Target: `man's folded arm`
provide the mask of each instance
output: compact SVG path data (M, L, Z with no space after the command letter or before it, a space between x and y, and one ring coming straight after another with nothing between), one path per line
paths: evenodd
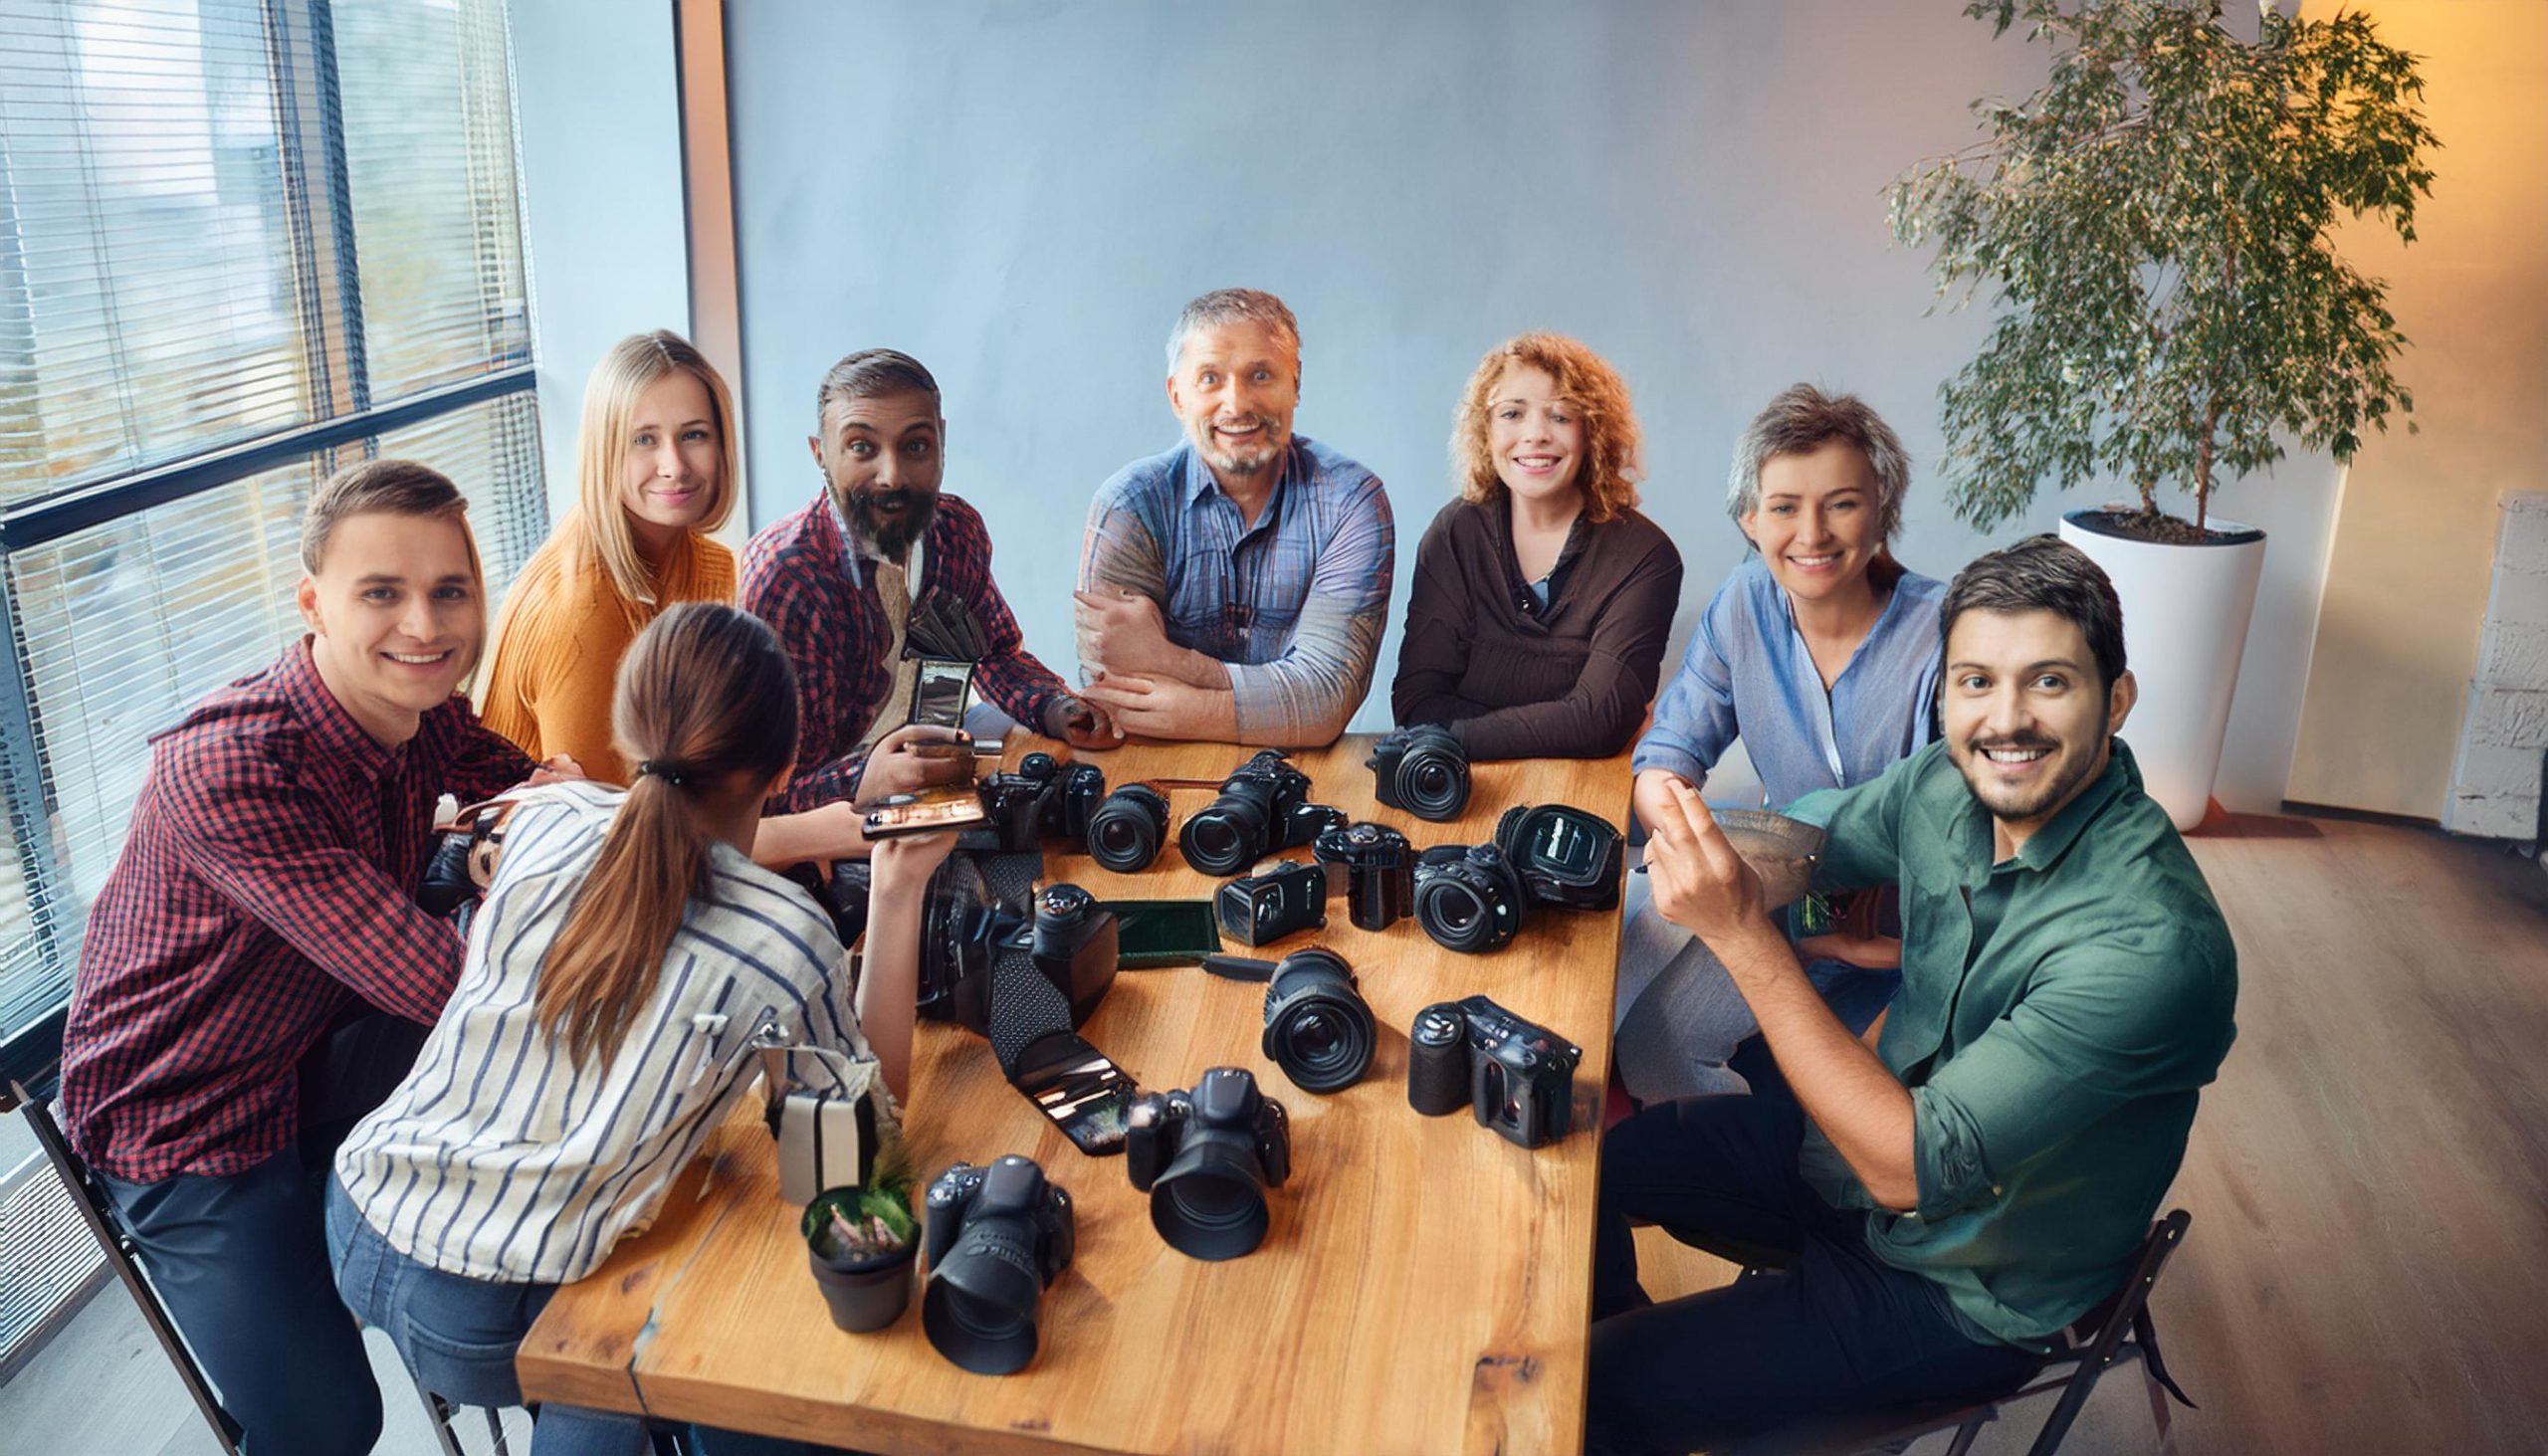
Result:
M1386 620L1394 569L1394 525L1380 483L1375 479L1322 549L1288 650L1266 664L1228 664L1240 742L1283 746L1322 746L1339 736L1368 692Z

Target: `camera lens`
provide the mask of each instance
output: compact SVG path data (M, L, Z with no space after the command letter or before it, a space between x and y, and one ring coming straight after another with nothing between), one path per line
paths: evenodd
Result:
M1157 857L1167 830L1168 801L1155 789L1142 783L1122 787L1109 795L1088 817L1085 845L1088 853L1102 867L1118 873L1135 873L1149 867Z
M1202 873L1217 876L1235 875L1264 853L1266 846L1266 823L1261 809L1246 800L1225 794L1187 820L1179 833L1179 848L1189 866Z
M1462 953L1483 953L1499 948L1511 940L1521 924L1521 905L1501 856L1489 846L1472 847L1460 862L1439 866L1416 887L1414 913L1421 926L1438 944Z
M1441 757L1428 754L1408 760L1401 778L1400 792L1412 811L1420 816L1440 820L1455 817L1464 806L1468 795L1468 782L1465 767Z
M1151 1199L1151 1216L1155 1227L1169 1246L1198 1260L1217 1261L1240 1257L1256 1249L1270 1226L1270 1212L1259 1181L1247 1169L1232 1162L1164 1174Z
M1263 1049L1303 1091L1322 1094L1337 1092L1360 1081L1368 1069L1378 1040L1375 1020L1342 959L1325 950L1308 950L1287 957L1277 967L1268 985Z

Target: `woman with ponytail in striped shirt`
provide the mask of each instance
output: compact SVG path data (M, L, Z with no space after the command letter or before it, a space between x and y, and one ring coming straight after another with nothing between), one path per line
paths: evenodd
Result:
M343 1143L328 1197L327 1234L339 1292L362 1322L385 1329L421 1385L462 1404L520 1404L513 1353L554 1288L592 1272L621 1237L648 1224L673 1180L753 1080L755 1030L773 1022L788 1040L848 1055L846 1096L874 1093L889 1117L908 1088L923 890L953 836L893 840L877 845L865 971L853 994L831 920L801 889L750 861L762 800L786 781L798 739L796 683L769 628L732 607L690 602L668 608L639 635L620 671L612 709L614 745L635 771L630 789L563 783L523 793L506 824L502 860L480 910L460 983L406 1082ZM643 1451L646 1437L634 1418L550 1405L538 1412L533 1454Z

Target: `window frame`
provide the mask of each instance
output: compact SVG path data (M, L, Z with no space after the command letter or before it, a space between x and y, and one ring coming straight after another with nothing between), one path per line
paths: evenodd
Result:
M41 960L75 973L82 929L64 890L73 880L65 845L57 841L55 775L38 746L31 668L6 570L11 557L78 532L350 446L376 456L380 437L514 396L531 393L535 403L535 322L524 357L491 359L488 372L376 403L369 382L345 119L339 100L333 0L267 0L264 9L291 256L314 420L304 424L128 471L0 509L0 815L26 885L31 931ZM0 1028L0 1089L13 1079L48 1097L56 1078L69 999L64 998L17 1029ZM529 260L518 104L508 64L506 90L515 153L515 215L526 274ZM531 492L545 514L544 482Z

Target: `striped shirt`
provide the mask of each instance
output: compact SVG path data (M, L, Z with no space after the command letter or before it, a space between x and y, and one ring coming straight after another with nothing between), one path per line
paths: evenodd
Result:
M1667 768L1698 786L1739 735L1775 807L1810 791L1869 782L1929 739L1941 659L1940 616L1944 587L1937 580L1906 571L1895 585L1877 621L1827 692L1795 621L1791 603L1763 560L1754 554L1737 567L1703 612L1680 669L1657 701L1653 723L1632 752L1632 769Z
M761 1062L750 1041L766 1018L793 1040L849 1054L851 1086L817 1076L814 1085L854 1096L875 1080L875 1066L854 1019L841 946L829 920L801 890L721 843L714 848L709 899L694 900L668 950L654 994L635 1016L608 1069L577 1065L531 1013L539 969L601 848L623 793L590 783L558 783L526 793L509 821L503 859L474 926L460 982L406 1081L346 1138L334 1171L369 1224L402 1254L449 1274L510 1283L567 1283L593 1270L622 1236L648 1223L667 1188L749 1085ZM823 1058L796 1056L792 1070L802 1077L825 1065Z
M1093 502L1084 542L1080 589L1131 589L1158 601L1168 640L1228 666L1239 741L1286 746L1324 745L1340 734L1368 692L1389 605L1394 561L1393 521L1382 485L1370 471L1322 445L1296 434L1273 494L1251 526L1189 443L1127 466L1102 486Z

